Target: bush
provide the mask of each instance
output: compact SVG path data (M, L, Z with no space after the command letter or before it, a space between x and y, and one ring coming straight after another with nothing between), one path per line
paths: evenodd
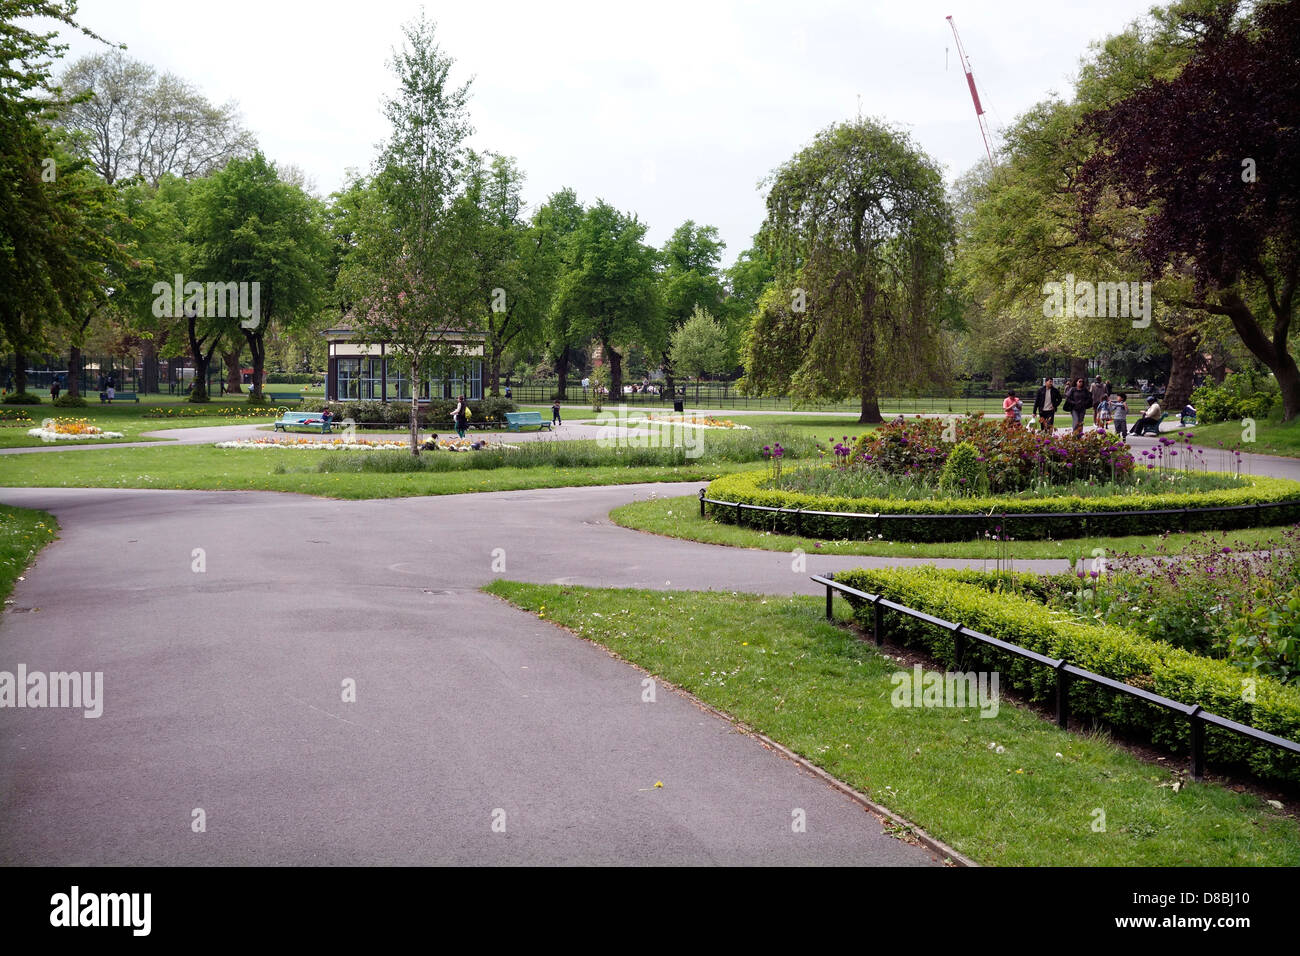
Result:
M1069 538L1250 527L1262 524L1288 524L1300 520L1300 483L1286 479L1252 476L1247 487L1205 492L1090 498L1067 496L1048 498L1015 498L988 496L920 499L850 498L785 491L764 487L769 477L765 471L750 471L720 477L709 484L708 497L729 502L821 512L850 512L869 515L917 516L861 519L829 515L742 512L741 523L770 530L838 540L875 538L879 535L899 541L958 541L996 534L1022 539ZM1253 505L1274 502L1289 503L1262 513L1250 507L1221 511L1184 513L1184 509ZM714 520L735 522L734 507L707 506ZM1093 514L1112 511L1120 513L1110 516Z
M273 372L266 375L266 384L290 384L318 386L323 384L323 376L319 373L289 373Z
M988 487L988 475L983 459L974 445L967 440L955 445L945 461L939 480L939 489L947 495L969 496L986 492Z
M1192 393L1191 404L1196 408L1198 421L1206 424L1246 418L1265 419L1280 398L1280 390L1273 376L1249 371L1229 374L1220 386L1208 381Z
M68 408L81 408L88 407L88 403L86 399L80 396L74 396L66 393L61 395L50 403L55 407Z
M405 429L409 423L410 401L395 401L387 403L369 400L332 402L327 403L338 421L351 419L360 427L382 427L390 430L394 425ZM502 398L488 397L467 403L471 412L470 425L474 427L491 427L505 424L505 413L517 410L517 405L512 401ZM418 420L421 426L450 427L456 404L455 400L441 398L419 405Z
M957 574L934 568L853 570L835 575L837 580L868 593L879 593L898 603L1105 676L1189 704L1197 704L1214 714L1293 740L1300 739L1300 692L1265 676L1256 678L1254 702L1245 699L1241 672L1226 662L1211 660L1147 639L1120 627L1092 625L1058 619L1039 602L1007 591L997 592L962 581ZM889 636L909 646L919 647L963 670L997 670L1003 683L1024 692L1034 701L1044 703L1054 698L1055 674L1051 669L970 640L961 661L955 661L953 634L898 613L885 611ZM1093 684L1076 681L1070 686L1070 714L1104 722L1124 731L1139 733L1157 745L1186 754L1191 730L1185 717ZM1213 761L1240 766L1269 779L1300 781L1300 757L1212 727L1206 727L1206 755ZM854 611L861 625L871 627L871 605L861 604Z
M0 398L0 404L23 405L38 405L42 404L42 400L38 395L24 391L6 395Z

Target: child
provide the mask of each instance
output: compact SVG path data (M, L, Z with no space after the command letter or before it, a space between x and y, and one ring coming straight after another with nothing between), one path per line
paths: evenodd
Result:
M1116 396L1112 396L1108 404L1110 416L1114 423L1116 433L1121 439L1126 441L1128 436L1127 419L1128 410L1126 393L1120 393Z
M1108 392L1098 404L1096 408L1097 427L1099 431L1106 432L1111 418L1111 397Z
M1020 424L1021 420L1022 408L1023 402L1017 396L1015 390L1008 390L1007 397L1003 402L1005 416L1008 423Z
M560 402L557 398L553 403L552 408L552 424L553 426L562 424L561 415L561 406Z

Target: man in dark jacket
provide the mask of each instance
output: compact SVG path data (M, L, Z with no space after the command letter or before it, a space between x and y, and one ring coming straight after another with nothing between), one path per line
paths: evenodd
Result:
M1044 385L1036 393L1033 406L1033 414L1038 418L1043 429L1050 434L1054 429L1054 417L1056 412L1061 406L1062 397L1060 391L1054 387L1053 378L1047 378Z

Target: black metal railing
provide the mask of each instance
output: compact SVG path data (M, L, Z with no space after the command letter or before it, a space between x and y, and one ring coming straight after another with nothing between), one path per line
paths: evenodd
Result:
M826 588L826 619L833 619L833 597L837 592L873 607L873 637L878 647L884 642L883 610L892 610L949 632L954 636L954 656L960 661L966 639L985 644L1051 669L1056 672L1055 706L1057 724L1063 728L1067 727L1069 716L1069 685L1072 680L1086 681L1182 715L1188 720L1190 729L1190 760L1192 777L1199 780L1203 777L1205 764L1205 726L1209 725L1233 732L1256 742L1300 755L1300 743L1265 732L1204 710L1201 706L1183 703L1067 663L1064 659L1056 659L889 600L878 594L871 594L835 581L833 577L814 575L810 579Z
M883 533L882 522L905 520L949 520L999 522L1004 536L1009 535L1009 526L1016 521L1045 519L1138 518L1159 515L1181 515L1184 530L1191 530L1191 520L1195 515L1229 512L1255 512L1257 526L1264 526L1263 513L1266 508L1300 508L1300 500L1292 499L1276 502L1258 502L1250 504L1166 509L1136 509L1116 511L1060 512L892 513L865 513L786 508L720 500L707 497L705 488L699 491L701 518L706 517L706 504L735 509L736 525L742 525L743 511L794 515L795 534L801 535L802 516L822 517L876 522L876 533Z

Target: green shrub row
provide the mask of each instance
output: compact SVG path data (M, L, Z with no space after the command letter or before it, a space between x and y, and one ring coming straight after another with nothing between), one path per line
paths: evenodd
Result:
M266 375L266 385L279 384L318 385L323 384L323 376L319 373L294 373L272 372Z
M29 392L21 392L9 393L0 398L0 404L19 405L37 405L42 404L42 400L39 395Z
M762 488L769 474L758 470L719 477L709 485L707 497L723 501L770 507L865 514L914 515L952 515L947 519L880 520L741 511L740 523L765 530L836 540L864 540L880 536L893 541L955 541L995 534L1020 540L1113 536L1170 531L1197 531L1295 523L1300 520L1300 482L1270 477L1251 477L1249 487L1204 492L1098 498L1063 496L1051 498L963 497L909 500L848 498ZM1269 503L1288 502L1285 507L1227 512L1191 512L1185 515L1180 510ZM712 519L736 524L736 508L707 505ZM1059 512L1043 519L1015 516ZM1176 514L1152 514L1156 509L1180 509ZM1114 517L1095 514L1108 511L1125 512ZM1068 517L1069 513L1085 513L1083 517Z
M351 419L360 426L369 425L405 426L409 422L410 402L343 401L327 403L337 420ZM491 426L505 424L505 413L516 411L518 406L513 402L502 398L487 397L481 400L467 402L471 415L470 426ZM420 405L418 414L421 425L449 426L457 401L448 399L441 399Z
M1204 658L1117 627L1078 623L1027 597L1017 596L1026 582L1008 592L995 592L970 581L969 573L927 568L857 570L836 574L836 581L968 628L1186 704L1199 704L1204 710L1287 739L1300 741L1300 692L1268 677L1253 677L1253 695L1248 689L1246 674L1227 663ZM1001 685L1014 687L1043 704L1054 699L1056 674L1050 669L975 641L966 641L962 661L956 661L953 634L897 612L884 611L884 626L890 640L921 649L961 670L998 671ZM1190 722L1180 714L1082 680L1071 681L1068 706L1073 717L1098 721L1182 755L1190 751ZM1268 779L1300 782L1300 757L1222 729L1206 726L1206 757L1218 765L1241 767ZM860 604L854 611L861 626L871 628L873 613L869 604Z

